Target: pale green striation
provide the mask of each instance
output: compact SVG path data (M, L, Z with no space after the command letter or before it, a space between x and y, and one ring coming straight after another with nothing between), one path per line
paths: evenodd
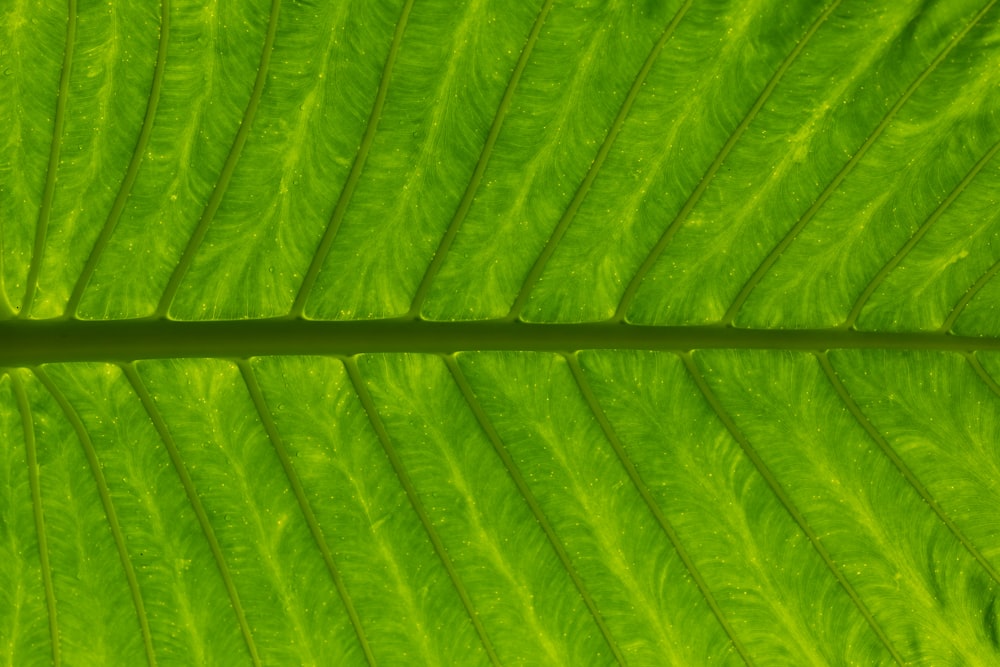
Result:
M1000 6L998 0L339 0L133 0L0 3L0 665L677 665L858 665L987 666L1000 664Z

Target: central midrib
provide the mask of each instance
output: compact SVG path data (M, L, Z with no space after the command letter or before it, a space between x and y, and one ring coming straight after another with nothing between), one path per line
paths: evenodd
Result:
M393 319L387 320L322 322L297 319L270 319L237 321L183 322L168 320L129 320L93 322L74 320L0 321L0 365L15 366L74 361L131 361L139 359L183 357L245 358L270 355L347 355L386 352L442 353L481 350L568 351L587 349L632 349L685 351L711 348L813 350L857 348L928 350L964 352L1000 350L1000 338L958 336L939 332L883 333L836 329L761 330L721 326L647 326L613 323L543 324L504 321L438 322Z

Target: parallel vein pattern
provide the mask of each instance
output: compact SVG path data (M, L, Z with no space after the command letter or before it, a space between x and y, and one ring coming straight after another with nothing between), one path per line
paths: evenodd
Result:
M692 0L685 0L654 45L636 76L593 161L586 175L532 267L511 307L505 319L513 321L518 319L526 304L532 289L544 271L547 263L563 236L598 175L648 75L664 46L672 36L692 4Z
M847 408L885 455L941 521L990 577L1000 585L1000 575L993 566L947 515L926 488L893 448L871 423L843 385L825 353L817 353L816 357L824 373ZM977 370L981 370L973 355L969 355L970 362Z
M616 309L614 320L624 322L629 308L645 277L659 258L665 247L669 244L680 225L684 224L734 147L753 120L766 103L784 75L807 45L812 37L840 5L841 0L834 0L827 7L787 55L773 75L753 105L731 134L674 218L666 228L657 242L627 284Z
M837 190L851 172L861 161L869 150L882 135L916 91L996 4L995 0L990 2L979 11L968 24L961 29L936 56L903 93L868 136L864 143L858 148L822 192L754 272L737 295L722 318L721 323L728 325L732 323L752 292L787 248Z
M555 2L346 0L329 10L304 2L37 3L9 0L0 12L0 139L0 392L0 442L18 444L0 462L12 507L0 506L0 581L28 579L0 593L0 634L12 629L5 655L62 665L86 650L105 657L120 649L151 665L221 656L233 664L279 662L541 664L955 664L1000 662L1000 541L994 507L1000 505L1000 330L997 326L1000 58L997 0ZM115 588L88 608L125 613L88 616L75 591Z

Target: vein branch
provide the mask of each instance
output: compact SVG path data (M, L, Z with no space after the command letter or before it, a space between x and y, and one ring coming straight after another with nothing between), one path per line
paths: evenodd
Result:
M704 378L690 354L682 353L680 357L689 374L708 403L779 501L789 515L805 535L830 572L848 596L879 640L891 655L897 664L902 665L906 662L893 646L862 599L840 569L835 564L831 556L814 531L752 445L723 406Z
M150 138L160 98L166 63L167 50L170 33L170 0L161 0L160 11L160 33L155 66L145 114L138 139L124 177L100 234L93 247L85 265L75 284L64 312L64 317L69 318L75 315L84 292L119 221L138 174L140 166Z
M334 241L347 211L371 150L382 113L391 80L392 71L398 54L414 0L406 0L396 25L392 41L384 65L379 85L367 124L350 171L336 203L328 225L306 272L288 316L292 318L301 318L307 301Z
M332 553L294 467L283 440L278 430L252 367L246 360L239 360L237 364L243 379L262 424L274 448L315 542L319 548L330 575L341 598L368 664L374 666L376 661L356 610L342 578L341 574L333 559Z
M77 0L68 0L68 16L66 28L66 38L53 126L53 132L41 204L36 224L34 245L26 282L26 288L20 311L20 317L25 317L29 315L33 299L37 290L37 285L45 248L47 234L58 171L66 106L68 101L70 80L75 48L78 18Z
M196 491L194 483L184 464L179 451L166 423L155 404L154 400L132 364L121 364L121 370L129 382L158 433L167 450L169 456L208 543L226 589L254 667L261 667L261 661L238 593L208 515Z
M573 564L564 546L528 485L501 438L476 397L472 388L453 355L443 355L444 360L457 386L484 433L490 441L495 451L544 534L592 617L618 664L626 665L625 658L579 573Z
M21 418L24 435L26 460L35 526L37 536L42 580L45 593L53 665L57 667L61 666L60 638L57 609L53 581L53 573L50 561L41 495L34 427L30 404L21 380L16 372L8 372Z
M780 242L771 251L744 285L722 318L724 324L731 324L750 294L762 280L781 255L794 241L802 230L814 217L881 136L899 112L911 98L916 91L994 5L997 0L991 0L963 29L956 34L902 94L863 143L845 164Z
M944 511L928 490L885 438L874 426L851 395L840 379L825 353L816 353L816 357L820 364L825 375L848 410L880 449L950 532L993 580L1000 585L1000 575L990 563ZM972 355L967 356L974 369L978 364Z
M615 312L614 319L624 322L629 308L644 279L695 207L721 167L750 124L770 97L784 75L804 49L809 41L843 0L834 0L820 15L781 63L742 120L733 131L719 152L681 208L662 234L626 287Z
M952 330L957 320L964 311L967 306L996 275L1000 270L1000 259L998 259L990 268L986 270L955 304L937 331L939 333L947 333Z
M272 0L268 25L253 88L241 122L228 155L208 201L183 253L170 277L159 302L154 317L164 317L168 312L183 279L191 265L228 188L248 137L264 90L277 31L281 0Z
M746 665L754 664L746 648L738 638L693 560L681 542L674 528L655 499L629 456L592 389L577 359L577 354L563 354L582 395L629 478L668 539L735 650Z
M974 353L967 353L965 357L967 361L979 377L996 396L1000 397L1000 385L984 367Z
M435 553L445 569L478 635L491 664L497 667L501 664L498 657L467 591L440 537L434 528L429 516L404 466L380 417L376 406L361 375L355 357L347 357L342 360L350 380L389 461L412 507L431 542Z
M104 512L111 531L130 592L140 628L148 664L153 667L157 664L149 623L136 573L128 551L124 536L103 470L89 434L78 413L63 393L50 378L43 368L34 368L34 374L56 402L74 430L82 447L97 488Z
M506 317L510 321L518 320L530 297L531 292L543 273L548 262L588 194L593 183L597 177L649 73L665 45L673 35L677 27L692 4L692 0L685 0L654 45L636 76L624 100L584 178L550 236L523 283Z
M998 141L976 163L965 176L936 208L921 226L899 250L893 258L883 266L866 287L856 301L841 327L850 328L854 326L861 312L872 295L882 283L891 271L895 269L962 193L966 190L969 185L989 162L1000 152L1000 141Z
M406 318L416 318L458 232L465 220L474 200L497 139L511 104L512 98L554 1L546 0L539 12L532 29L521 52L498 107L479 158L461 201L439 245L418 286Z

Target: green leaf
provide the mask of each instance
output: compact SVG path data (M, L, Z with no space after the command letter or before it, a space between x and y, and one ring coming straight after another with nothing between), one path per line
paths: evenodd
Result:
M0 664L451 665L1000 665L1000 383L1000 205L1000 7L996 0L595 1L291 0L30 3L0 0L0 639Z

